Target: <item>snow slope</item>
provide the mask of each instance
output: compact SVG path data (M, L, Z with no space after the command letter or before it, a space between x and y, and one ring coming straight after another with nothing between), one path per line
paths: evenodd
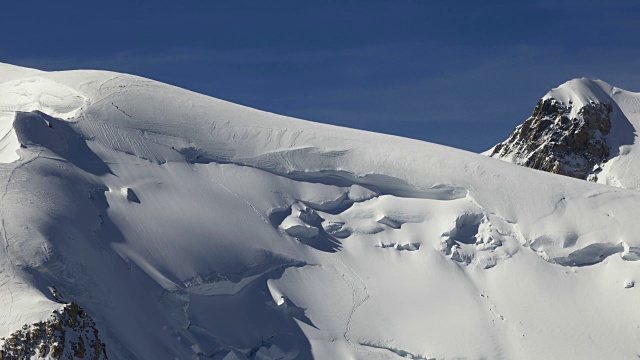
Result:
M5 135L16 139L4 143L0 168L0 234L4 245L0 260L0 333L7 335L27 324L46 319L61 301L79 303L96 323L110 359L401 359L569 359L636 358L640 353L640 293L633 282L640 280L640 193L545 173L464 151L408 139L314 123L255 110L135 76L98 71L37 72L0 66L0 98L8 115L1 118Z

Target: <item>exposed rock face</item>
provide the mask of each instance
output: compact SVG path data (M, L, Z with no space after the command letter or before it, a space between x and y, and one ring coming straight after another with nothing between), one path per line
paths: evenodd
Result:
M0 360L37 359L81 359L100 360L107 359L105 344L98 338L98 331L93 320L86 314L78 304L73 302L65 305L60 311L55 311L48 320L28 325L24 325L22 329L16 331L4 340L0 348Z
M538 103L531 117L525 121L522 125L518 126L509 138L496 146L490 156L498 158L509 159L514 163L532 168L582 179L597 180L596 175L603 163L607 161L610 154L610 149L605 138L611 129L611 115L613 108L611 104L594 102L589 103L574 111L571 104L564 104L552 98L545 98Z

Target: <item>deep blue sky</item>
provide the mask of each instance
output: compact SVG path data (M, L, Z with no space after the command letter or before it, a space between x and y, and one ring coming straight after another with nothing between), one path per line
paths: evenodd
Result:
M475 151L483 151L504 138L531 113L538 99L554 86L579 75L600 79L629 90L640 92L640 0L621 1L474 1L183 1L53 1L3 0L3 19L0 23L0 61L47 70L87 68L133 73L248 106L310 120L411 137Z

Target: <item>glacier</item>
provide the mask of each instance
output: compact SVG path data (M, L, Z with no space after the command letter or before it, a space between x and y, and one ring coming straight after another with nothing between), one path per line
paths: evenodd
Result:
M0 333L7 339L25 326L42 322L71 302L79 305L92 320L109 359L568 359L637 358L640 354L640 293L635 284L640 278L640 198L636 181L635 142L626 146L604 169L601 184L543 172L474 153L415 140L310 122L260 111L132 75L88 70L45 72L2 64L0 68L0 227ZM594 86L613 97L633 133L640 124L640 96L594 82L579 81L589 86L555 91L575 103L589 100ZM32 358L51 356L33 351Z

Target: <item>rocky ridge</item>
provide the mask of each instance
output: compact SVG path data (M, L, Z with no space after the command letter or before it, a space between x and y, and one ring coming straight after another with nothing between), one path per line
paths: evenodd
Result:
M611 132L611 115L614 107L609 103L591 101L578 109L571 103L566 104L553 98L546 98L539 101L532 115L522 124L518 126L507 140L499 144L490 152L490 156L510 161L517 164L536 169L581 179L596 181L598 172L609 157L611 148L607 145L606 136Z
M98 330L95 323L77 303L72 302L64 305L59 311L54 311L49 319L29 325L25 325L20 329L14 332L8 338L3 338L0 347L0 360L37 359L80 359L103 360L107 359L105 344L100 340Z

